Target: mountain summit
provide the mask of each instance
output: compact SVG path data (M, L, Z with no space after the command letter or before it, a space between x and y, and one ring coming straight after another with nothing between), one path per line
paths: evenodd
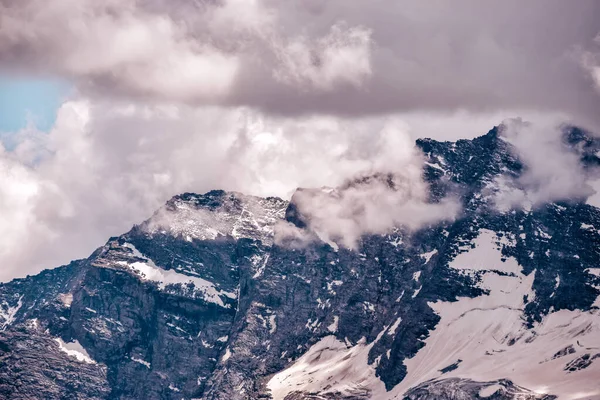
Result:
M262 198L221 191L176 196L146 221L96 250L89 258L0 285L0 397L10 399L197 399L216 400L387 399L600 399L600 209L584 197L536 204L525 201L506 208L500 200L508 192L525 190L520 179L528 168L498 127L477 139L446 142L423 139L416 142L424 156L423 176L428 186L428 201L435 204L452 195L461 206L456 217L409 230L400 225L382 234L363 234L354 249L321 239L297 204L277 198ZM600 166L598 141L575 128L569 128L564 139L565 150L577 154L585 169ZM278 239L284 227L312 238L292 247ZM356 189L383 175L348 184Z

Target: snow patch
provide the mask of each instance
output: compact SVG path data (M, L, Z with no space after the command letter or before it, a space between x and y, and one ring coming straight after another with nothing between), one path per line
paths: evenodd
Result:
M448 172L438 164L437 163L433 163L425 162L425 164L433 168L441 171L445 174Z
M418 255L423 258L424 258L425 262L423 263L427 264L433 255L437 254L437 249L435 249L429 252Z
M412 298L414 298L419 294L422 289L422 285L417 289L415 290L412 296Z
M64 293L59 295L59 299L66 308L70 308L73 300L73 294L71 293Z
M401 316L400 318L399 316L396 321L394 323L389 329L387 333L387 334L391 336L395 335L396 331L402 320Z
M397 237L392 240L388 241L388 243L395 247L397 247L404 243L401 237Z
M253 276L254 279L259 278L263 274L270 255L271 254L266 254L263 259L259 256L258 255L257 265L259 261L260 262L260 266L256 269L256 273Z
M17 312L20 310L23 304L22 301L23 295L21 295L18 300L16 305L12 307L10 306L4 300L0 306L0 321L2 321L0 325L0 331L3 331L15 321Z
M595 276L600 277L600 268L588 268L584 271Z
M66 343L60 338L53 339L58 343L60 350L65 353L71 357L75 357L78 361L87 363L92 364L97 364L94 360L93 361L83 346L76 340L72 342Z
M478 395L481 397L487 397L491 396L498 391L502 389L502 386L495 384L496 385L491 385L484 388L480 391Z
M229 348L230 347L227 347L224 354L222 358L222 362L224 362L228 360L231 356L232 354Z
M145 366L149 369L151 368L151 364L148 362L142 359L134 357L131 357L131 360L135 362Z
M326 336L314 345L290 367L274 375L266 385L270 390L274 400L283 400L290 392L300 390L305 392L316 393L323 395L328 393L335 394L341 397L362 394L367 390L373 393L385 394L385 386L375 375L375 365L368 365L368 354L374 343L367 345L366 340L362 339L355 345L351 347L332 336ZM380 398L376 395L371 398Z
M538 228L537 231L540 237L548 240L552 238L553 237L540 228Z
M332 324L331 324L327 327L328 331L333 333L337 332L338 328L339 318L338 316L333 316L334 320Z
M477 237L473 242L475 247L459 254L450 262L449 266L454 269L463 270L488 271L499 271L509 273L520 274L521 268L513 257L506 258L503 262L503 256L501 252L501 248L495 232L486 229L482 229Z
M405 293L405 291L403 290L399 297L395 300L396 303L400 302L403 297Z
M157 282L160 289L164 290L166 286L172 284L193 285L196 293L201 293L206 302L214 303L227 309L231 306L224 303L221 297L227 297L233 299L237 299L237 294L217 289L214 284L199 277L194 277L179 273L172 270L167 270L157 267L152 260L142 254L130 243L126 243L125 246L133 250L135 257L146 260L145 262L137 262L129 263L125 261L117 261L117 264L124 266L132 270L143 280Z

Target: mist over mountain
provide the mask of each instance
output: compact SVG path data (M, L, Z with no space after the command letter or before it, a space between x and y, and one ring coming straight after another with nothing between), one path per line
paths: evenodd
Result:
M113 237L86 258L0 285L0 397L14 399L298 399L600 399L600 203L597 196L600 141L586 131L568 125L536 145L545 153L527 153L522 134L532 127L522 121L509 121L472 140L445 141L419 139L408 167L363 174L335 187L301 188L288 200L220 190L176 195L147 219L120 236ZM569 169L573 182L564 183L558 169ZM556 191L557 183L568 190Z

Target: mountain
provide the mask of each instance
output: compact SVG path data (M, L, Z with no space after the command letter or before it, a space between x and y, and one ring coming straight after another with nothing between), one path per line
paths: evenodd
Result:
M457 197L463 208L458 218L409 231L400 226L384 234L365 234L354 249L315 239L298 246L277 240L280 224L310 234L310 218L292 201L220 191L175 196L146 221L96 250L89 258L0 285L0 397L8 399L195 399L218 400L253 399L299 400L420 399L600 399L600 208L584 197L499 211L493 200L504 191L519 190L519 179L528 169L496 127L480 138L447 143L426 139L416 141L425 158L423 175L429 186L429 202L436 203L449 196ZM577 128L567 128L563 148L578 155L586 170L599 167L600 142Z

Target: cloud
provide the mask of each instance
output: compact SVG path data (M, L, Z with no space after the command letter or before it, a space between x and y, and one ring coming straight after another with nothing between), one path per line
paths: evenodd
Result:
M376 183L341 189L340 195L345 205L366 202L374 196L379 200L372 206L365 204L365 213L349 216L336 212L330 222L317 215L318 229L324 231L337 219L350 219L347 232L332 232L331 236L345 235L348 246L360 232L380 231L398 223L415 226L430 217L437 218L436 207L425 204L425 188L420 179L420 159L414 152L414 143L409 134L409 126L399 118L369 118L351 119L328 116L297 118L269 115L247 108L199 108L169 103L156 104L107 101L82 97L66 101L60 108L54 128L47 134L29 128L10 136L12 151L3 151L0 155L4 190L0 231L10 238L0 252L3 267L0 278L19 276L86 256L111 236L121 234L150 216L154 211L173 195L185 192L203 192L214 189L234 190L262 196L274 195L289 198L297 187L342 186L349 178L381 171L392 171L398 174L395 190L389 190ZM375 213L374 207L390 208L388 215ZM314 198L324 206L327 198Z
M37 228L31 200L36 197L40 189L39 183L28 169L15 160L0 146L0 173L2 177L2 185L0 185L0 206L3 211L0 226L0 234L3 238L0 244L0 257L7 260L15 248L24 248L27 235Z
M275 69L274 74L275 79L284 83L297 86L301 90L308 88L314 88L320 90L331 90L337 85L345 83L359 88L371 74L371 30L359 26L348 28L342 22L332 26L328 34L312 43L305 37L299 37L282 46L275 47L276 55L280 62L280 66Z
M584 68L589 74L597 89L600 93L600 32L594 40L595 44L596 44L595 48L583 52L581 56L581 61Z
M590 175L585 171L580 159L581 155L577 151L568 147L564 139L564 125L555 120L539 120L534 123L530 122L525 122L521 119L511 119L503 122L501 129L501 137L513 146L519 158L523 163L525 167L521 176L515 181L505 177L501 179L499 187L504 188L497 194L496 203L499 209L507 210L514 207L533 206L555 201L579 199L586 198L594 193L589 184Z
M296 192L292 199L309 227L321 240L343 245L348 248L356 249L359 241L363 235L388 233L395 228L414 230L430 224L454 220L461 208L459 202L449 198L445 199L438 203L429 203L425 184L421 181L420 177L416 179L406 175L380 174L354 181L339 189L303 190Z
M269 114L303 115L313 113L362 116L402 112L453 112L488 113L508 109L567 114L587 125L599 126L600 99L591 78L597 75L597 46L599 3L583 0L574 4L552 1L486 3L464 0L459 6L438 0L426 7L418 0L399 3L387 0L359 3L337 0L322 2L298 0L282 3L269 0L225 0L221 1L109 0L0 0L0 67L5 70L58 74L72 81L86 95L183 102L195 105L241 106L260 109Z
M389 119L383 126L371 150L377 154L371 158L376 161L366 170L361 171L362 175L353 176L338 188L305 189L299 190L293 195L292 200L303 222L323 241L342 245L349 248L356 248L362 235L387 233L393 229L400 227L411 230L442 221L454 220L461 208L459 202L451 198L446 198L437 203L430 202L428 186L422 177L423 162L410 137L406 124L399 120ZM288 233L289 229L281 233Z
M331 193L303 191L297 199L301 205L321 205L312 213L313 228L330 239L352 247L362 233L383 232L398 223L414 228L438 219L451 218L457 211L451 200L429 205L411 140L425 135L444 140L477 136L508 116L560 117L561 121L598 127L600 100L597 85L597 46L599 3L585 0L575 4L553 1L484 3L466 0L459 6L441 1L431 3L376 0L369 2L294 0L287 2L264 0L187 1L175 0L0 0L0 74L66 80L74 91L60 109L55 125L46 135L33 127L1 137L4 148L0 151L1 193L0 233L8 238L0 249L1 279L18 276L86 256L109 236L119 234L144 219L174 194L187 191L202 192L217 188L261 195L291 196L296 187L338 187ZM532 155L531 182L521 181L537 199L556 196L563 182L568 192L579 190L578 177L570 181L557 170L559 184L543 173L543 163ZM392 173L393 188L376 179L349 186L353 177ZM563 160L570 174L578 173L569 156ZM524 140L524 155L534 144Z
M29 0L16 3L5 0L0 6L0 38L1 62L15 68L43 68L76 80L80 87L102 92L109 95L120 94L195 103L216 104L236 101L234 85L237 79L255 79L242 72L242 66L259 66L262 72L273 77L268 80L295 86L306 86L328 91L343 83L358 86L370 73L370 30L359 26L347 26L341 22L331 26L330 32L315 41L301 34L289 37L275 29L277 19L269 7L261 1L230 0L220 3L178 4L189 13L179 14L171 3L103 0L63 1L49 1Z
M414 148L414 138L434 133L439 137L480 134L489 128L496 115L467 118L463 114L453 115L412 114L380 117L351 118L322 115L301 118L271 115L244 107L196 107L173 103L155 103L135 101L105 101L97 98L73 97L60 108L55 125L47 134L30 127L3 138L12 150L0 152L2 187L2 212L0 218L0 231L6 239L0 251L0 279L12 278L87 256L110 236L121 234L147 218L173 195L189 191L201 193L214 189L236 190L249 194L289 198L297 187L318 188L325 186L338 188L331 192L303 190L293 199L311 220L310 228L326 240L353 248L363 234L386 232L398 224L413 229L442 220L453 219L460 209L451 198L435 205L428 202L427 187L421 179L422 160ZM300 245L314 239L308 232L290 232L294 227L280 225L278 238L288 245ZM560 176L576 189L578 169L566 168ZM533 176L538 179L553 178L541 163ZM536 138L525 135L524 149L536 155L533 148ZM392 185L385 179L356 179L390 174ZM539 188L534 192L540 199L545 192ZM561 191L562 183L550 186Z
M229 90L239 67L239 58L218 49L208 41L200 41L190 37L185 26L177 23L166 15L152 13L138 7L136 1L55 1L45 2L32 0L0 5L0 50L3 62L20 67L22 63L33 62L34 66L78 79L90 80L96 86L107 84L121 87L125 90L140 95L187 99L217 99Z
M21 132L13 152L1 152L3 198L0 230L7 237L0 252L3 267L1 273L2 278L20 276L86 256L111 235L119 234L145 219L163 202L191 182L216 163L212 154L221 144L217 138L206 150L193 135L194 128L210 130L212 118L203 119L212 112L196 113L180 118L174 110L168 108L96 103L85 99L68 101L60 108L54 128L47 134L32 132ZM177 132L188 137L183 141L187 147L179 148L180 141L173 139L176 134L168 132ZM212 176L206 181L207 186L217 185L218 176Z

